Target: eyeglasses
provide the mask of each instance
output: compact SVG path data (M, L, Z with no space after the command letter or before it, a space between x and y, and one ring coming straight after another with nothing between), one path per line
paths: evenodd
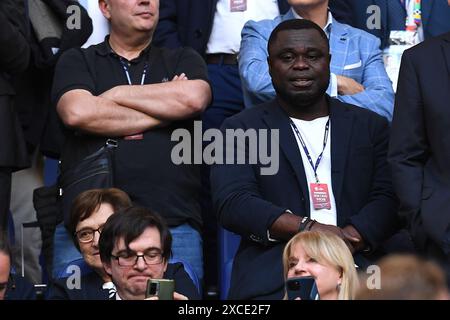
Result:
M103 225L96 229L94 229L88 228L77 231L75 234L79 242L83 243L87 243L92 241L94 238L94 233L97 232L98 232L100 235L102 231L104 226Z
M146 251L144 254L139 255L134 252L129 252L118 255L118 256L111 254L111 257L117 260L119 266L128 267L133 266L138 262L138 258L142 257L146 265L154 265L162 263L163 259L163 252L160 250L151 249L153 250Z

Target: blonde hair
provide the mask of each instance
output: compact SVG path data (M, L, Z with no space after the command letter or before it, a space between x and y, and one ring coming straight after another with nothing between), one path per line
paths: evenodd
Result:
M289 269L289 259L292 253L292 247L297 244L301 245L309 257L315 259L318 263L331 266L341 273L342 279L338 296L338 300L350 300L354 298L358 287L358 278L352 255L344 241L335 234L313 231L297 233L286 245L283 254L284 277L286 280Z

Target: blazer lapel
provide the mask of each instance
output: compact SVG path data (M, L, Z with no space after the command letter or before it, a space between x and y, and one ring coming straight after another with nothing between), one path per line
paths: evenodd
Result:
M353 119L352 113L348 111L342 103L335 99L329 99L330 103L331 141L331 172L333 192L335 197L336 205L338 208L340 205L342 186L345 175L345 171L349 150L349 145L352 131Z
M333 18L331 29L330 38L330 49L332 57L332 62L330 65L334 66L330 72L341 74L346 64L346 59L348 55L348 48L349 44L347 28L346 26L338 22Z
M306 177L300 152L297 142L289 122L287 114L283 111L276 101L274 100L263 119L270 129L279 129L279 134L280 140L279 142L281 151L286 157L295 174L305 199L305 207L309 215L310 204L309 199L309 194Z

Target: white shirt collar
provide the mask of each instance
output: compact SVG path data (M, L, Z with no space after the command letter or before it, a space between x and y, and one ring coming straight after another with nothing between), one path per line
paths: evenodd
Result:
M326 34L328 38L330 37L331 29L333 21L333 17L330 11L328 11L327 22L324 28L323 29ZM293 14L296 19L303 19L300 15L296 13L296 12L293 8L291 9Z
M102 288L107 290L114 289L115 289L115 286L113 282L110 281L108 282L103 283Z
M108 290L108 296L110 300L115 294L116 298L118 297L118 296L116 288L113 282L109 281L111 282L107 282L102 285L102 289L107 290Z

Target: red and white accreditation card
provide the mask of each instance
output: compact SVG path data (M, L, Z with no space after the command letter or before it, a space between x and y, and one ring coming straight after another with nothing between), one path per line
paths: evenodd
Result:
M326 209L331 209L331 205L329 192L327 184L315 183L310 183L310 190L311 198L313 203L313 207L315 210Z
M230 0L230 12L243 12L247 10L247 0Z
M139 134L130 135L128 136L124 136L124 140L143 140L144 138L144 137L143 133L139 133Z

